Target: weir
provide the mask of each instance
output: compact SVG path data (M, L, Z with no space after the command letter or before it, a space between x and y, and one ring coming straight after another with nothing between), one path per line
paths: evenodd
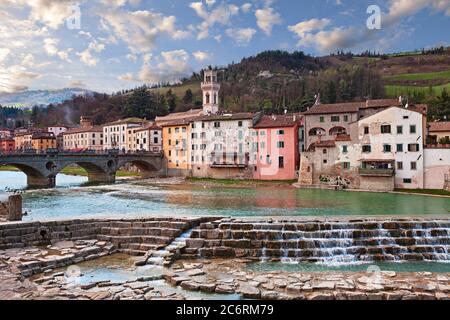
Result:
M226 257L250 258L263 261L273 260L288 263L350 264L375 261L390 261L394 262L417 261L450 262L450 219L424 220L416 219L370 220L328 221L258 221L226 220L202 224L198 229L193 231L191 238L187 242L187 246L184 252L184 257L194 256L203 258Z

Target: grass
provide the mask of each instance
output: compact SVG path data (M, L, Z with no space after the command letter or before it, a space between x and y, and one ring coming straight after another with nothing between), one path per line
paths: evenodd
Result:
M431 195L444 196L450 196L450 191L443 190L437 189L396 189L395 191L397 192L406 193Z
M428 94L431 88L427 87L413 86L390 85L385 85L385 89L387 96L392 97L397 97L401 95L411 94L415 92L417 93L421 93ZM450 83L448 83L448 84L436 86L432 86L432 90L434 95L440 95L445 88L448 91L450 91Z
M86 170L80 167L67 167L60 171L61 175L62 174L78 176L88 176L88 174ZM116 174L116 177L137 177L141 175L137 172L131 172L122 170L118 170ZM5 166L0 166L0 171L20 171L20 170L13 166L9 166L7 165Z
M412 81L417 80L428 80L445 79L449 79L450 81L450 70L446 70L448 71L433 72L429 73L421 73L401 74L383 77L387 80L397 81L408 80Z
M219 184L226 185L251 185L258 184L262 185L273 184L283 184L290 185L297 182L297 180L274 180L270 181L256 180L248 179L244 180L232 179L223 179L201 178L197 178L189 177L185 179L190 182L209 183Z

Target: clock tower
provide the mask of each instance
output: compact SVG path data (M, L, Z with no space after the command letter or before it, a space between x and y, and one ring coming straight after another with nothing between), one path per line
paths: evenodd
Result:
M217 74L217 70L213 70L210 66L210 68L204 71L204 80L201 85L202 90L203 94L203 111L204 115L218 114L219 110L219 97L220 85L218 81Z

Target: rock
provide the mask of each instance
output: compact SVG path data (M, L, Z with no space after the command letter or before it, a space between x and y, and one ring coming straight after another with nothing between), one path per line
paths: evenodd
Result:
M390 293L385 293L385 299L390 301L395 300L402 300L402 298L405 294L406 293L398 292L394 292Z
M186 275L191 277L203 275L206 273L203 270L199 269L191 269L193 270L188 270L186 273Z
M213 282L212 284L200 284L199 286L199 290L203 292L206 292L211 293L215 292L216 286Z
M436 292L436 296L435 294L437 300L450 300L450 295L444 293L438 292L437 294Z
M280 296L281 295L277 292L273 291L262 291L261 294L261 299L264 300L278 300Z
M383 293L368 293L367 296L368 300L383 300Z
M335 283L330 281L325 281L319 282L313 281L311 285L314 290L323 290L321 289L329 290L333 290L335 287Z
M269 283L264 283L260 286L263 288L267 290L272 291L275 289L275 286L273 282L267 282Z
M259 289L252 286L246 285L239 287L239 292L241 293L244 298L254 299L258 299L261 297L261 293Z
M278 280L274 280L273 282L275 286L275 287L279 288L283 288L287 287L288 283L286 280L284 280L276 279Z
M215 292L219 294L231 294L235 293L235 292L234 288L228 285L217 285L215 289Z
M311 300L334 300L334 295L330 293L313 293L308 297L310 301Z
M431 283L426 283L424 284L416 284L414 287L419 290L428 291L435 291L437 288L437 286Z
M286 290L289 292L298 292L302 291L303 285L304 284L297 283L293 283L295 284L291 284L286 287Z
M365 293L357 292L348 292L347 295L348 300L358 300L356 301L366 300L368 299L366 294Z
M184 289L186 290L193 291L198 291L200 286L198 283L191 281L183 281L180 286Z
M139 282L132 282L134 283L130 283L124 284L124 287L126 287L130 288L134 290L137 290L147 288L149 287L149 285L145 283Z
M382 271L381 274L392 278L395 277L396 277L396 272L390 271Z
M86 296L92 300L104 300L110 297L111 297L111 293L107 291L100 291L96 292L90 292L85 294Z

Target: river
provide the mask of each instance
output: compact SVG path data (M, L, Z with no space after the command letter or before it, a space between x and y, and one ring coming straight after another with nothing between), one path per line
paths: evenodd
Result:
M108 185L91 186L85 185L87 178L59 174L57 178L57 188L46 190L24 190L24 211L29 212L24 221L97 217L113 217L128 218L157 215L176 216L210 215L227 216L338 216L403 215L407 216L450 215L450 199L411 195L403 195L379 193L349 192L341 192L321 190L300 190L286 186L286 187L231 188L181 184L157 183L150 181L123 181ZM7 188L22 189L26 187L26 176L20 172L0 172L0 190Z

